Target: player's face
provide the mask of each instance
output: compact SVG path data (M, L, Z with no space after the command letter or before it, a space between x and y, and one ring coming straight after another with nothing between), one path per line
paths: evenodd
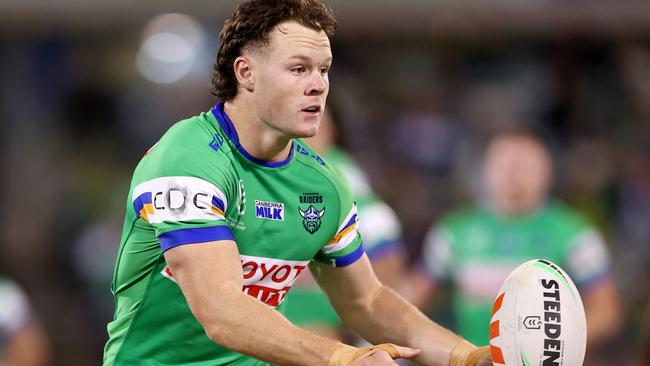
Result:
M497 138L491 142L486 153L485 162L485 170L488 198L494 207L499 211L508 215L524 214L536 209L546 198L551 178L550 160L544 147L538 143L526 137L508 136Z
M293 22L281 23L271 34L269 45L256 53L253 59L253 73L255 82L253 94L258 118L272 128L289 137L307 137L316 135L322 117L329 88L328 74L332 59L329 39L324 31L316 31Z

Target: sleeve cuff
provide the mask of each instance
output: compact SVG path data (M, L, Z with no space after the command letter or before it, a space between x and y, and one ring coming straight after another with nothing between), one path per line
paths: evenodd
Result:
M191 228L176 230L164 233L159 236L161 248L163 252L175 247L188 244L199 243L222 240L235 240L235 239L229 226L213 226L212 227L196 228Z
M344 267L352 264L362 257L365 252L363 245L359 244L358 248L352 252L344 256L340 257L335 257L331 259L334 267Z

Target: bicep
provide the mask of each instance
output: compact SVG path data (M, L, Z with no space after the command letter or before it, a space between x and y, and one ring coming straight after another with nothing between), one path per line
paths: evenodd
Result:
M382 285L375 275L371 265L365 253L363 256L353 263L347 266L341 267L334 267L313 261L310 265L310 269L320 286L327 295L335 309L340 313L342 309L352 306L362 306L370 301L373 295Z
M165 251L164 256L176 281L180 287L192 311L199 321L203 323L201 319L204 315L200 310L213 308L211 302L220 301L221 297L213 295L220 293L226 293L230 290L235 289L241 292L243 277L241 263L238 250L235 242L231 240L220 240L211 242L182 245Z

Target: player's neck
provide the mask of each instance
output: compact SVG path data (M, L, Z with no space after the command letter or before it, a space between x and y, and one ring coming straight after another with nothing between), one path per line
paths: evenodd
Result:
M283 161L289 156L291 147L291 137L287 136L280 131L274 129L259 119L255 114L253 108L250 108L239 102L232 101L224 103L224 111L231 121L237 132L240 144L250 154L256 158L266 161L272 162Z

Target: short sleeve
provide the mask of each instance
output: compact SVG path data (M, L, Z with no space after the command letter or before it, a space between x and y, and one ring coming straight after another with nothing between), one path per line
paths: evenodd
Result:
M24 293L15 283L8 281L0 281L0 305L0 339L7 339L12 337L28 324L31 319L31 310L27 299Z
M603 280L609 277L610 273L610 259L607 249L601 236L594 229L585 229L577 234L571 242L567 260L567 269L575 281L577 286L583 291L591 289Z
M446 281L450 278L449 268L451 268L452 254L452 235L444 226L438 226L431 229L426 236L424 240L421 264L434 281Z
M155 234L159 239L162 252L181 245L222 240L235 240L231 230L226 221L227 212L236 195L234 186L225 171L218 164L218 160L200 150L196 151L179 149L172 149L161 141L152 153L144 158L137 170L130 199L135 218L152 227Z
M328 242L317 254L314 259L321 262L328 263L335 267L341 267L349 265L355 262L362 257L365 252L361 241L361 237L358 231L359 221L356 204L353 202L346 215L340 223L335 235Z

